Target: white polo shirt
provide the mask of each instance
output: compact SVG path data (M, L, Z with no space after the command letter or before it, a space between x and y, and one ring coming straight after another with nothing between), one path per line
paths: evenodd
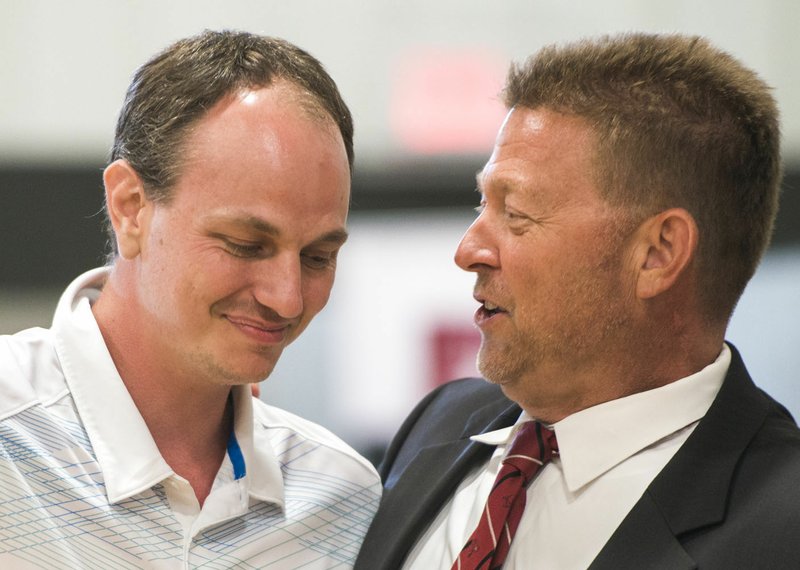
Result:
M143 420L115 368L90 309L90 302L98 297L107 270L98 268L81 276L72 283L60 299L51 329L30 329L11 336L0 336L0 569L95 569L184 568L350 569L380 500L381 485L373 466L324 428L252 398L247 386L234 387L234 428L227 454L202 509L187 481L174 473L161 456Z

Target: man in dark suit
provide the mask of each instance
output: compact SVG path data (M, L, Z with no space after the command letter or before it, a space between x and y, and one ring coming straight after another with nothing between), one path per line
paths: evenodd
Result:
M768 244L774 220L781 175L778 111L765 83L734 58L694 36L628 34L548 48L510 71L504 94L509 111L490 159L478 177L481 204L478 217L457 247L456 264L475 275L476 323L483 337L478 360L484 378L449 383L428 396L411 414L390 446L381 469L385 487L382 504L355 566L360 570L501 568L509 569L800 568L800 432L788 411L754 386L736 349L723 341L730 314Z

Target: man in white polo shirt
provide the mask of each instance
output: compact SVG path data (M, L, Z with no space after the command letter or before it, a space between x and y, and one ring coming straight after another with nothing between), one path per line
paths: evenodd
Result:
M106 207L114 253L109 266L80 275L63 293L50 329L31 329L0 340L0 568L350 568L380 499L380 483L371 465L325 429L251 398L250 384L269 376L283 348L297 337L327 301L333 283L337 254L345 241L353 154L351 117L332 80L312 56L285 41L236 32L208 32L174 43L135 72L119 120L111 160L104 173Z

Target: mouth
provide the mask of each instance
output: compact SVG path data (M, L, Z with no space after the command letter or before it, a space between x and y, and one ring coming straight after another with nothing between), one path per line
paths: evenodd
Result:
M225 319L249 338L263 345L279 345L284 343L291 327L289 322L269 323L242 316L224 315Z
M476 300L480 303L480 307L476 311L474 320L477 326L481 327L488 323L500 315L508 314L508 311L502 307L488 300L476 297Z

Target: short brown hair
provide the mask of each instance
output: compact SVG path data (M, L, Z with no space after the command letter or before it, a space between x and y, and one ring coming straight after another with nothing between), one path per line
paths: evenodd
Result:
M511 67L504 92L506 106L541 107L585 118L597 135L596 175L601 192L611 204L623 206L641 218L674 206L685 208L694 216L701 231L697 257L701 276L702 303L712 319L728 319L768 245L776 216L781 175L779 115L769 87L750 69L703 38L678 35L636 34L612 36L544 48L523 64Z
M267 87L277 80L287 81L297 87L302 100L298 102L316 112L329 115L341 133L351 170L354 158L352 117L334 82L318 60L305 51L284 40L236 31L206 31L201 34L177 41L145 63L134 74L118 119L110 160L125 159L141 178L149 199L167 203L171 197L171 190L181 172L183 145L191 128L212 107L227 95L241 89ZM108 223L112 246L114 242L113 231Z

